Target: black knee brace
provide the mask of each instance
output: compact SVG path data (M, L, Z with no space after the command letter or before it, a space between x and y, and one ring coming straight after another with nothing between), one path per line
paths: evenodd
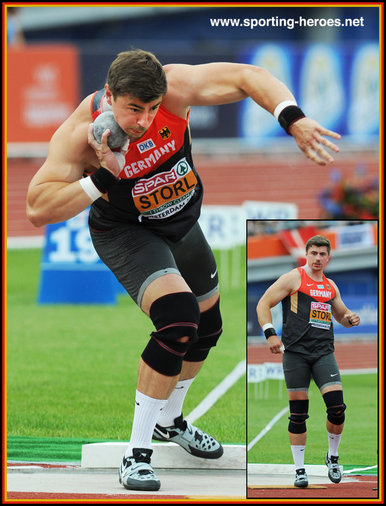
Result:
M327 418L332 424L339 425L343 424L345 419L345 412L346 406L343 401L343 392L340 390L334 390L336 391L331 391L324 394L323 398L327 408Z
M290 415L289 420L288 431L295 434L300 434L306 432L306 421L309 417L308 412L309 404L309 400L289 400L290 411Z
M219 299L210 309L201 313L198 329L198 341L192 344L185 356L184 360L192 362L199 362L205 360L211 348L215 346L222 332L222 320L219 305Z
M142 354L142 358L151 368L164 375L173 376L180 374L183 360L187 351L193 342L197 341L198 337L197 332L200 315L199 308L196 297L191 292L180 292L166 295L154 301L150 308L150 316L157 330L151 334L151 338ZM184 337L190 338L185 342L180 341Z

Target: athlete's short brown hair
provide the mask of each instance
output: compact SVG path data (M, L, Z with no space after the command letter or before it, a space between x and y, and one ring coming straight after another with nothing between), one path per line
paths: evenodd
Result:
M317 235L312 237L307 241L306 246L306 252L313 246L321 247L325 246L327 248L329 255L331 251L331 245L329 240L325 237L320 235Z
M163 67L156 57L152 53L138 49L120 52L110 66L107 77L107 82L114 98L124 95L130 95L146 103L150 102L166 94L167 90L167 85L166 76Z

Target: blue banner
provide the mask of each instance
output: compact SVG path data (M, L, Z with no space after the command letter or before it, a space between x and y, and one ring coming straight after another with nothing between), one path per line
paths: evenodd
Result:
M288 86L306 115L317 121L326 128L336 131L344 136L350 136L353 141L363 144L370 143L377 139L379 131L379 49L377 43L363 43L353 47L339 44L317 43L299 46L286 43L266 43L248 51L241 58L244 62L265 68ZM240 136L246 141L258 145L286 136L274 117L263 109L257 106L253 100L247 99L240 103L238 120Z
M43 250L40 275L40 283L38 297L38 303L43 304L115 304L120 285L112 273L99 258L92 244L87 223L89 208L73 218L61 223L46 226L45 243Z

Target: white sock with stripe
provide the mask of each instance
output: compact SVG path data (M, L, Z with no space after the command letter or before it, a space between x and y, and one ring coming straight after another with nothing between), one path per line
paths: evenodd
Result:
M304 463L305 445L291 445L291 449L295 466L296 469L305 468Z
M168 427L174 425L174 419L181 415L182 411L182 408L187 392L195 378L190 379L178 381L173 391L169 397L166 405L161 411L157 420L157 424L163 427Z
M331 457L331 455L336 456L338 456L338 448L340 443L341 435L343 434L336 434L328 433L328 457Z
M167 399L155 399L136 391L134 416L129 446L127 448L125 454L125 458L132 456L132 448L144 448L151 449L152 445L152 437L154 428L160 412L167 403Z

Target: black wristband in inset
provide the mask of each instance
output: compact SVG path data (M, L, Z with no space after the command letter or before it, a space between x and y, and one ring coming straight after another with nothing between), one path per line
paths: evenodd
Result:
M117 182L117 179L110 171L103 167L98 168L90 177L97 189L102 193L106 193L113 183Z
M275 330L273 327L271 327L265 330L264 329L264 333L266 338L267 339L273 335L277 335L276 331Z
M288 130L291 124L295 121L301 118L305 117L305 115L301 109L297 106L291 105L284 108L279 115L278 119L279 123L286 132L286 133L290 135Z

